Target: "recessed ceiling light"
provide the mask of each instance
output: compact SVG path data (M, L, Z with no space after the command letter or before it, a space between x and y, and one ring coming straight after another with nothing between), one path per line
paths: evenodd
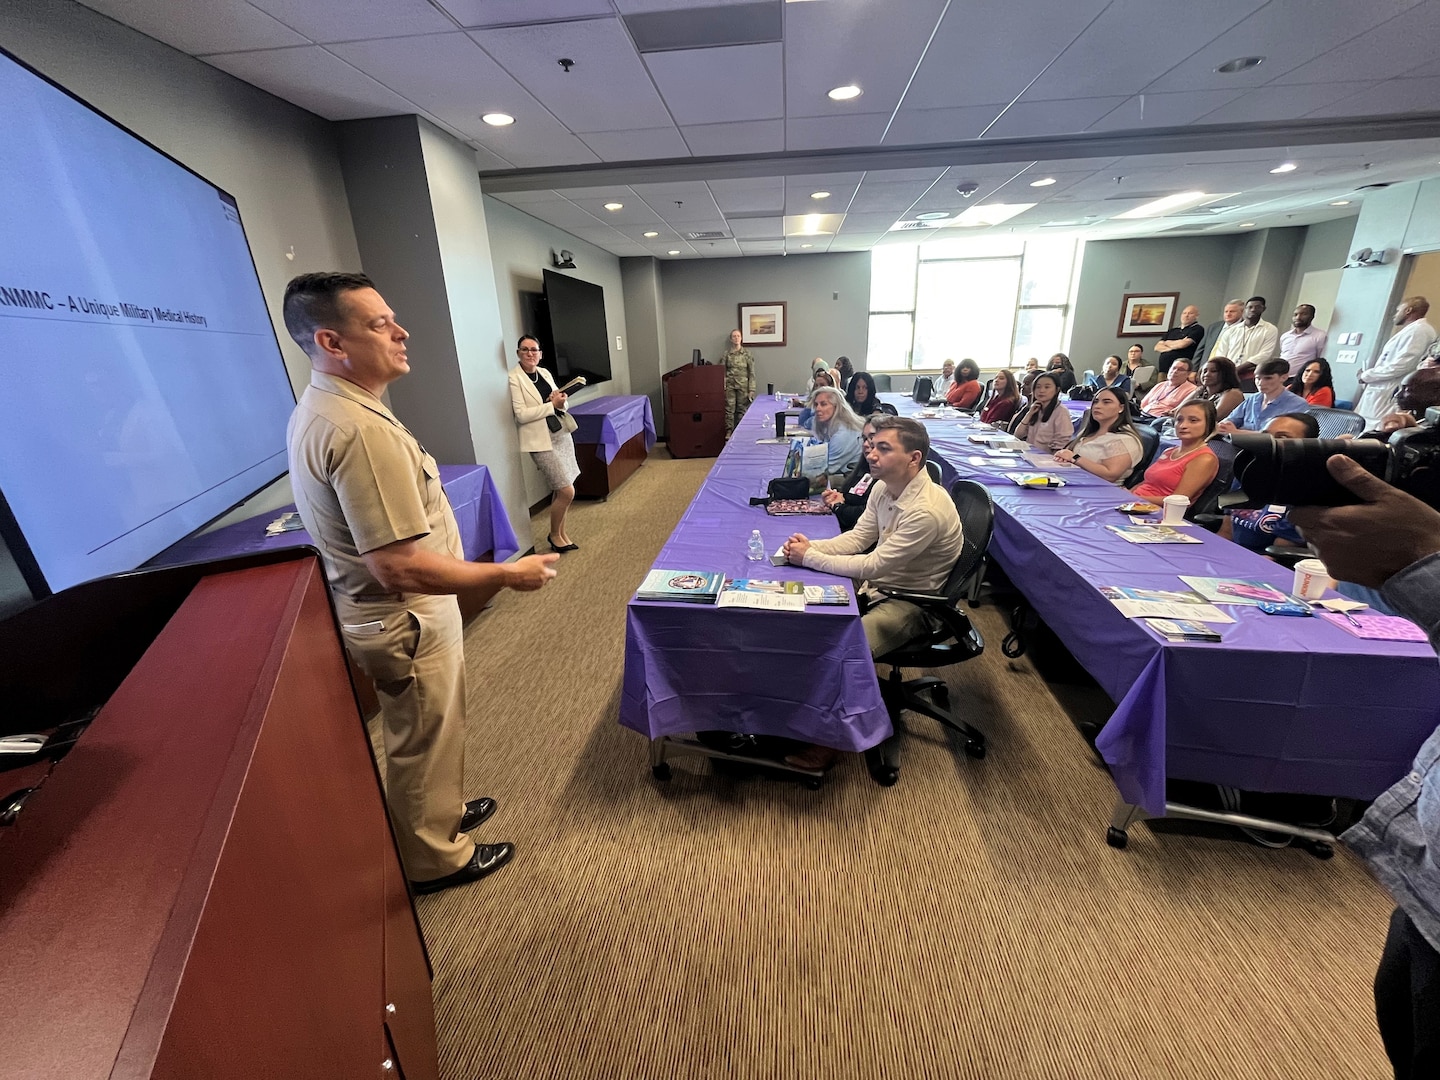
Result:
M923 221L938 220L946 218L950 216L949 212L937 211L921 213L915 215L915 220Z
M604 204L604 208L608 211L614 212L623 209L623 204L618 202L608 202Z
M1253 222L1244 222L1239 224L1239 227L1245 228L1252 227L1256 224Z
M668 255L679 255L681 252L677 249L672 249L668 251Z
M1057 182L1055 178L1051 177L1047 177L1030 182L1030 187L1043 187L1052 185Z
M1331 206L1341 207L1350 205L1351 204L1350 200L1338 200L1330 203Z
M647 231L642 235L646 238L653 238L658 237L658 231Z
M1285 162L1270 170L1271 174L1279 174L1288 173L1296 170L1298 166L1292 162Z
M499 112L486 113L481 117L482 121L491 126L507 126L513 124L515 121L513 116Z
M1264 62L1265 56L1247 56L1232 59L1217 66L1215 70L1217 73L1230 74L1252 69Z
M831 89L828 93L829 98L836 101L843 101L852 100L859 97L864 92L856 85L850 84Z
M831 197L831 193L829 191L819 190L811 193L810 198L813 200L822 200Z

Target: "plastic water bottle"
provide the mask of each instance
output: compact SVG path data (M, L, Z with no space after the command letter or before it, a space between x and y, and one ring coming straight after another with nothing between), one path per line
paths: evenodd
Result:
M766 557L766 547L760 532L758 529L752 531L747 547L747 558L751 561L763 561Z

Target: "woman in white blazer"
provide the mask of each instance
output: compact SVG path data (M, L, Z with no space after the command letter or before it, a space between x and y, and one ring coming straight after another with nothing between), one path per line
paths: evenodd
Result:
M547 540L553 551L563 553L579 549L565 531L565 517L575 495L573 483L579 472L571 433L577 425L565 410L567 395L555 389L548 372L539 366L541 351L538 339L526 334L517 343L518 364L509 375L510 402L517 424L521 451L528 452L551 488L550 529Z

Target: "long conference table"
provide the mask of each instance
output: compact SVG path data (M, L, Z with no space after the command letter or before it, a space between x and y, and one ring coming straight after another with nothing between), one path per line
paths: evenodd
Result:
M1123 847L1126 826L1141 816L1207 816L1166 800L1167 777L1249 790L1372 799L1406 772L1419 746L1440 721L1440 665L1428 645L1360 639L1322 619L1268 616L1251 607L1226 607L1236 622L1219 625L1220 643L1170 642L1139 620L1126 619L1098 590L1106 584L1183 590L1178 574L1260 580L1288 592L1293 574L1275 563L1197 527L1187 530L1202 542L1191 545L1133 545L1103 527L1126 522L1116 508L1126 497L1122 490L1077 468L1063 469L1064 489L1021 489L1003 475L1017 466L987 459L969 437L980 429L974 418L952 414L924 418L946 484L956 476L983 482L996 502L996 522L990 552L1025 598L1117 705L1096 743L1120 791L1108 838ZM807 609L803 622L797 615L632 601L627 612L626 663L620 722L652 738L707 728L786 735L849 750L867 749L891 733L855 609ZM832 519L770 518L747 502L779 468L784 446L756 446L772 406L763 398L752 407L656 561L655 566L823 581L825 575L744 562L744 541L757 526L771 551L792 531L827 537L837 531ZM901 395L881 395L904 415L923 411ZM1301 836L1329 840L1328 834L1298 830Z

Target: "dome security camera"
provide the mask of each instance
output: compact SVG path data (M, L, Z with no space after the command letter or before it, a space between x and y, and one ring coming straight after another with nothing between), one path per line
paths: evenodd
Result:
M965 181L957 185L956 190L963 198L971 198L978 190L979 184L973 181Z

